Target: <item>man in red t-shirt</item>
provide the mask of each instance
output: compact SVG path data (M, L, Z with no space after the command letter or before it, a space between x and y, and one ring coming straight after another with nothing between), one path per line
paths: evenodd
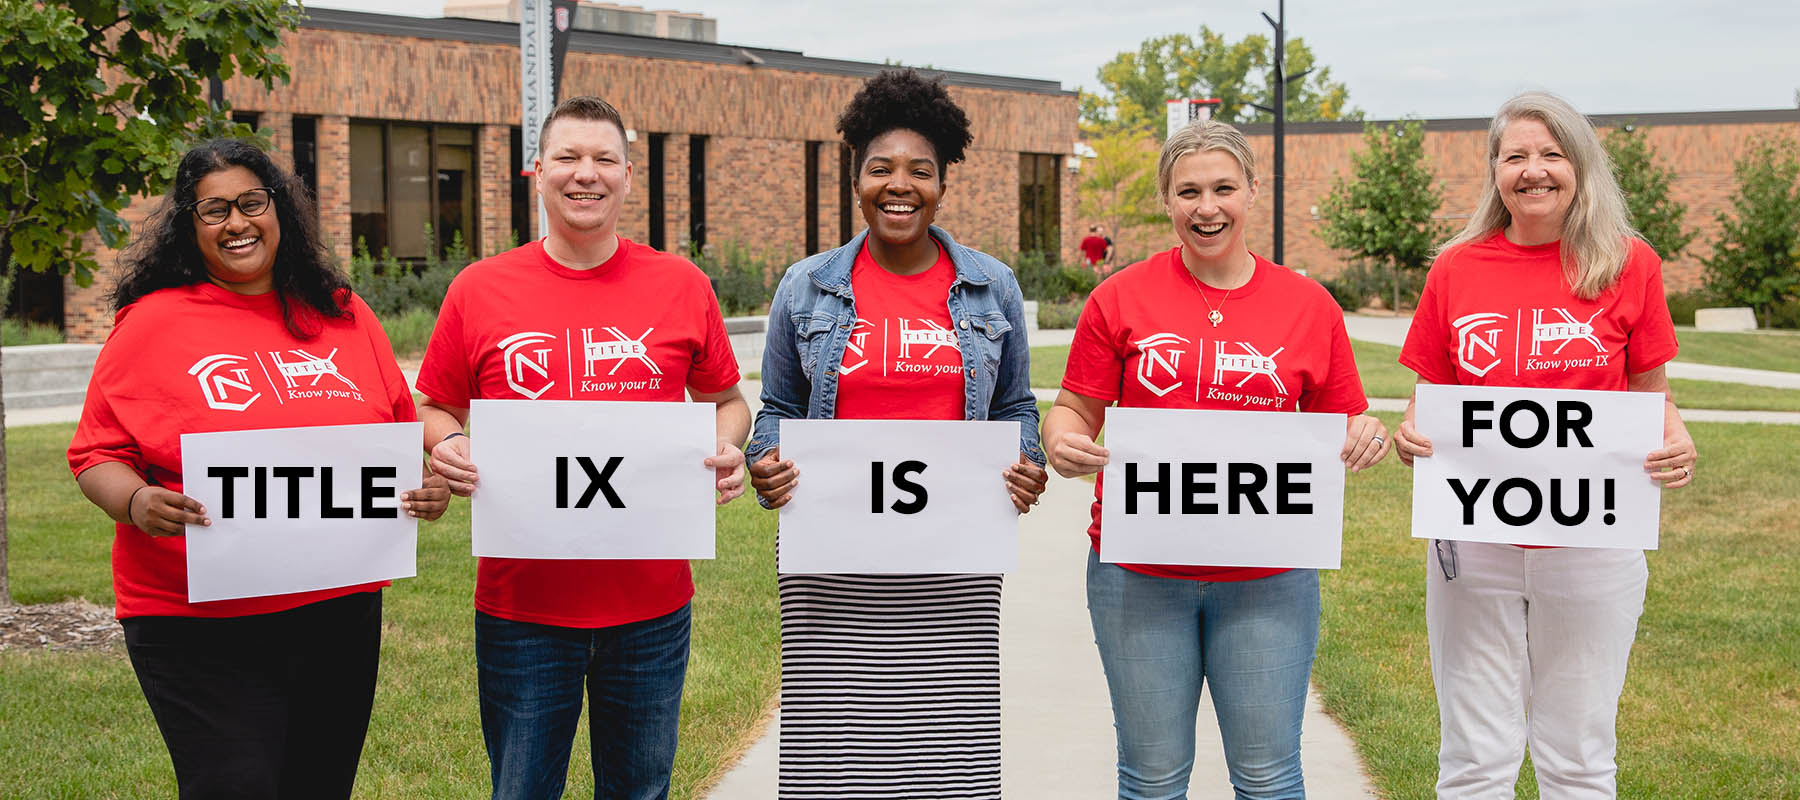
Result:
M1088 236L1081 240L1079 245L1089 266L1095 266L1100 264L1109 256L1110 242L1107 238L1103 236L1099 225L1095 224L1089 226Z
M705 462L716 471L721 505L743 492L742 444L750 426L747 406L736 385L740 375L710 283L694 264L617 236L617 220L632 177L622 119L616 109L597 97L564 100L545 120L535 170L548 224L545 238L473 264L459 275L446 294L416 386L427 398L419 411L433 468L465 497L478 486L465 429L470 401L479 398L682 402L716 403L717 454ZM688 651L692 579L683 560L556 560L481 558L476 589L476 650L482 721L496 799L561 797L573 735L581 715L584 685L592 691L593 768L605 797L665 797L673 764L679 708ZM597 356L593 343L628 340L627 356Z

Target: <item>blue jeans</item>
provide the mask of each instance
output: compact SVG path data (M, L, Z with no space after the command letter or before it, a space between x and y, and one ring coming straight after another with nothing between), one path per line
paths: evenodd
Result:
M688 654L690 606L685 605L673 613L645 621L597 629L571 628L508 620L477 611L476 644L481 718L495 800L530 800L561 798L565 784L573 739L582 709L584 683L590 699L590 743L597 800L663 800L668 795L677 739L677 725Z
M1103 562L1090 550L1087 576L1088 606L1114 709L1119 755L1119 797L1123 800L1184 800L1195 757L1194 729L1203 682L1209 681L1231 781L1239 799L1305 798L1300 753L1301 722L1317 643L1320 611L1318 572L1300 568L1253 581L1211 582L1149 576Z

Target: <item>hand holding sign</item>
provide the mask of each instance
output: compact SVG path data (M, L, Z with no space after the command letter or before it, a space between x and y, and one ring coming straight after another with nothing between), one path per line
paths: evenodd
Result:
M748 466L752 485L763 502L771 509L779 509L788 502L797 483L798 471L794 462L781 460L780 446L768 451L756 462Z
M725 505L743 493L745 480L745 457L740 448L730 442L720 442L718 452L703 461L706 466L715 470L717 480L716 487L719 494L716 503L720 505Z
M449 435L432 448L428 464L434 473L445 477L452 492L458 496L469 497L473 493L478 477L475 467L470 457L470 444L468 436L459 432Z
M1036 505L1047 484L1047 472L1029 459L1025 453L1021 452L1017 463L1009 467L1004 476L1010 498L1016 510L1022 514L1029 513L1031 507Z
M183 494L153 485L147 485L133 492L130 499L128 512L131 523L152 536L182 536L186 525L210 526L211 522L205 515L205 508L196 500Z

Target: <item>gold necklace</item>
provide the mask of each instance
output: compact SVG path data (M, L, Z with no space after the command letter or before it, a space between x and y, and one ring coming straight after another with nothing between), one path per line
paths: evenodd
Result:
M1236 287L1227 290L1219 305L1215 307L1211 304L1201 284L1183 262L1181 266L1183 272L1187 274L1209 310L1208 319L1212 326L1216 328L1223 322L1222 308L1228 300L1231 293ZM1254 260L1252 260L1252 278L1254 271ZM1246 280L1246 284L1250 281Z

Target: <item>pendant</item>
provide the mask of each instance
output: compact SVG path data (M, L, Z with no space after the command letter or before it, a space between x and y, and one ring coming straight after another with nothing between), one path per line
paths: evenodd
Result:
M1222 311L1217 310L1211 310L1208 317L1213 327L1218 327L1221 323L1223 319Z

